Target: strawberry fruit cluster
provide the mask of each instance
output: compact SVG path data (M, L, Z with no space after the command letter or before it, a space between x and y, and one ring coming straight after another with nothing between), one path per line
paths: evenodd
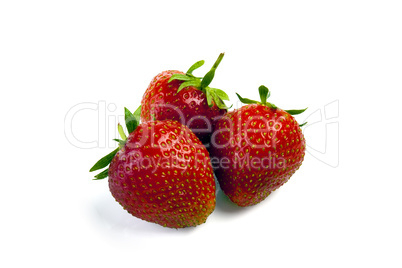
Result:
M223 52L209 71L202 77L193 76L193 72L204 64L204 61L195 62L186 73L174 70L165 71L157 75L151 82L144 94L139 108L133 113L125 107L125 123L128 137L119 123L118 128L121 139L116 139L119 145L115 150L97 162L89 171L104 170L95 176L96 181L108 177L110 192L118 203L126 210L135 217L167 227L176 228L194 226L204 223L214 210L216 201L216 178L223 192L236 204L243 207L257 204L286 182L302 164L305 152L305 140L299 125L293 116L301 113L305 110L283 110L267 101L271 93L264 85L259 88L260 102L237 96L245 105L231 112L224 102L230 99L223 90L210 87L216 71L223 57Z

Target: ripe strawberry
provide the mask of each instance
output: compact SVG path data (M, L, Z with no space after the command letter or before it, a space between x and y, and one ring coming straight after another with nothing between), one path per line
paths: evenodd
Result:
M222 53L217 60L211 69L203 78L195 77L192 72L203 65L205 61L200 61L196 63L185 73L180 71L172 70L165 71L157 75L151 82L143 96L141 104L142 108L141 119L144 122L155 120L162 120L169 119L181 122L183 125L187 125L197 136L203 143L208 143L211 134L213 130L213 119L226 113L227 108L223 101L229 99L226 93L219 89L208 87L214 77L215 71L222 59L224 54Z
M109 187L113 196L129 213L138 218L165 226L175 228L194 226L204 223L215 207L215 183L208 152L197 137L185 126L176 121L169 120L161 121L150 121L136 126L138 123L133 115L126 109L127 130L132 131L126 139L121 126L118 127L123 140L119 140L121 149L116 150L106 157L108 161L100 160L91 171L105 167L111 159L110 167L95 178L99 179L109 176Z
M211 157L213 164L217 164L215 174L224 193L235 203L240 206L247 206L256 204L263 200L272 192L289 180L289 179L301 165L305 155L305 140L299 125L292 115L298 114L306 110L281 110L274 105L266 101L270 94L268 88L261 86L260 91L261 102L245 99L238 95L241 102L249 104L227 114L216 122L216 129L211 140Z

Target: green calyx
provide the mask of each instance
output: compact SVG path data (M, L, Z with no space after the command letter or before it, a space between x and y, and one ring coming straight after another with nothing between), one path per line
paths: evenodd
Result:
M274 104L267 102L267 100L270 96L270 92L268 88L262 85L259 88L259 93L261 101L261 102L245 98L242 98L237 92L236 94L241 102L245 104L259 104L264 105L271 108L275 109L277 108Z
M94 176L96 178L93 180L99 180L108 177L108 173L109 169L108 166L116 154L125 144L127 137L124 131L122 126L118 123L118 131L121 139L113 139L119 143L119 147L114 150L110 153L97 161L89 171L91 172L102 169L106 167L102 172ZM140 105L134 113L132 113L126 108L124 108L125 112L125 122L127 130L129 134L135 130L138 126L140 121L141 107Z
M225 53L221 53L216 61L208 73L206 73L204 77L197 77L193 75L193 71L203 66L204 62L203 60L197 62L191 66L185 74L173 74L168 83L174 80L184 81L182 82L177 91L178 92L187 87L192 86L200 90L205 93L207 100L208 106L211 107L213 106L213 102L217 105L219 109L230 109L224 103L225 100L229 100L228 96L223 90L209 87L215 75L216 70L223 58L224 54Z
M269 107L273 109L279 108L275 105L269 102L267 102L267 100L270 96L270 92L268 88L266 86L262 85L259 88L260 102L258 101L253 100L245 98L242 98L237 92L236 94L241 102L245 104L260 104ZM307 108L303 109L301 109L295 110L296 109L288 110L284 110L291 115L297 115L303 113ZM300 126L301 127L308 123L306 122L298 126Z

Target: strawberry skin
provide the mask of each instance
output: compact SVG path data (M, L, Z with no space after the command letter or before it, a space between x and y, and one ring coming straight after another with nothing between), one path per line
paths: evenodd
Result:
M187 126L193 131L202 142L207 142L213 130L214 118L221 116L226 113L226 109L221 109L214 103L209 108L205 93L193 86L189 86L177 93L178 89L184 81L174 80L169 83L170 78L175 74L181 74L185 75L185 73L174 70L168 70L157 75L152 81L145 92L141 103L142 109L141 116L141 120L145 122L153 120L164 120L168 119L178 121Z
M175 121L167 120L165 121L152 121L140 124L127 138L124 145L116 154L110 164L108 173L110 190L113 196L129 213L138 218L164 226L174 228L179 228L198 225L204 223L215 207L215 182L208 152L197 137L185 126Z
M301 166L305 152L305 140L301 130L294 117L287 112L276 107L270 107L260 104L250 104L228 113L216 122L216 129L212 139L211 158L216 158L220 160L215 172L221 188L226 195L235 203L240 206L248 206L256 204L262 201L272 192L284 184L295 172Z

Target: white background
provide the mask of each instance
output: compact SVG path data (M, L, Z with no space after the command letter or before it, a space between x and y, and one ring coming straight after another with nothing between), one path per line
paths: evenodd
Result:
M172 267L249 267L255 265L268 267L402 267L401 195L401 118L399 114L402 66L401 5L399 1L191 1L21 1L1 1L0 8L1 169L0 203L2 215L0 237L2 267ZM309 151L301 168L288 183L257 206L239 209L218 192L217 207L206 223L195 228L175 230L142 221L129 215L111 197L106 180L93 182L89 169L95 161L113 149L117 123L125 106L133 110L139 105L143 93L153 76L166 69L186 70L194 62L203 59L207 62L198 73L203 74L210 68L220 52L226 53L211 85L226 90L237 108L235 91L248 98L258 98L257 86L264 84L272 90L271 101L284 109L310 107L303 115L297 116L298 122L311 121L304 129Z

